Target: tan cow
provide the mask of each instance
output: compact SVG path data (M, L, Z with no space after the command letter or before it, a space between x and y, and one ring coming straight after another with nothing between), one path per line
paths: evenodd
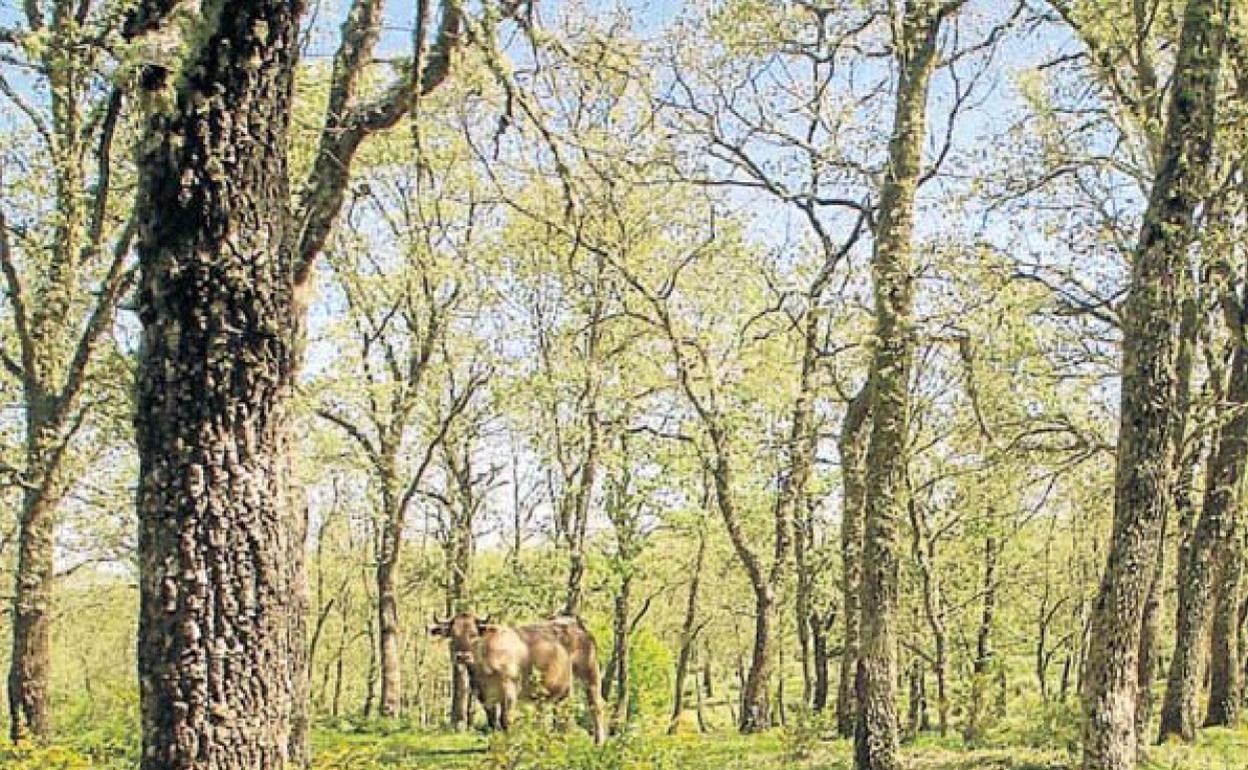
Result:
M605 726L595 639L579 618L566 616L519 627L491 623L489 618L476 618L472 613L461 613L448 620L436 620L429 627L430 634L448 638L455 663L468 667L474 689L485 710L490 728L509 729L518 700L560 702L569 696L574 676L582 685L588 698L595 742L600 745L605 739Z

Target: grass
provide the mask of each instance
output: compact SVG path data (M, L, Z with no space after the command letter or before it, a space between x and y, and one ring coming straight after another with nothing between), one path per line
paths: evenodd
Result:
M537 726L536 719L507 736L416 731L397 724L340 725L319 728L313 733L314 770L694 770L850 770L852 745L845 740L824 740L798 729L778 730L754 737L726 731L707 734L687 733L675 736L633 734L612 739L605 748L594 747L583 731L557 732ZM971 750L958 746L956 739L943 740L927 737L902 750L908 770L1070 770L1078 758L1067 749L1008 746ZM4 770L130 770L138 764L135 742L102 741L86 736L68 736L55 747L17 749L0 742L0 767ZM1196 745L1174 743L1148 748L1140 770L1248 770L1248 729L1215 729L1203 731Z

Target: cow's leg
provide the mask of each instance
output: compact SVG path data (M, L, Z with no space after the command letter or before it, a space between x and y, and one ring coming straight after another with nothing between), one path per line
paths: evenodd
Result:
M494 704L483 705L486 718L487 725L490 731L495 731L499 729L499 714L501 706Z
M549 702L552 721L552 726L555 731L561 733L567 733L571 724L570 711L570 705L565 693L564 697L552 697Z
M577 673L585 690L589 707L595 744L602 745L606 739L605 710L601 690L600 674L595 656L589 655Z
M499 725L503 731L509 730L512 724L514 714L519 695L519 684L513 681L508 681L503 686L502 700L499 706Z

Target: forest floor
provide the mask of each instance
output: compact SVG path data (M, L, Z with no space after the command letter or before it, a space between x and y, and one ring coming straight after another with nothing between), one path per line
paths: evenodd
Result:
M319 733L313 742L318 754L313 766L323 770L370 770L374 768L522 770L707 770L727 768L746 770L847 770L852 767L852 745L850 741L809 738L786 730L755 736L742 736L728 732L666 736L640 736L614 740L604 749L594 749L586 737L554 738L548 735L522 738L507 743L479 735L396 733L382 737L372 734ZM971 749L924 739L902 749L908 770L1064 770L1077 767L1078 756L1067 749L1047 749L1019 746ZM1238 730L1205 730L1195 745L1170 744L1148 748L1140 770L1248 770L1248 725Z
M518 730L506 740L477 733L459 734L419 732L404 730L330 730L321 728L313 734L313 770L717 770L721 768L751 770L846 770L853 766L849 741L824 739L790 730L778 730L759 736L742 736L728 732L666 736L638 735L612 739L605 748L595 748L583 733L559 734L534 729ZM1069 750L1007 746L972 750L929 738L903 748L905 766L910 770L1067 770L1077 766L1077 756ZM0 741L0 767L4 770L130 770L137 766L137 748L130 739L117 743L79 736L46 748L18 750ZM1148 749L1140 770L1248 770L1248 728L1234 730L1216 729L1204 731L1195 745L1172 744Z

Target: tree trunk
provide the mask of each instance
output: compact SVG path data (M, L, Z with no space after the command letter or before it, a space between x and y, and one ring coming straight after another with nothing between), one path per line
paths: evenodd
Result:
M615 696L611 721L614 730L619 731L627 721L630 695L629 690L629 650L630 644L629 633L631 605L632 577L630 573L624 577L614 601L613 630L613 647L612 654Z
M706 698L714 698L714 680L712 664L711 646L709 640L704 640L703 664L701 673L702 687Z
M698 724L700 733L706 733L710 731L710 726L706 718L706 714L704 706L703 687L695 686L696 701L695 705ZM704 668L702 673L705 678L708 670Z
M443 443L443 453L451 477L452 503L447 512L450 522L445 556L448 578L445 611L449 617L468 608L473 553L475 549L474 521L477 504L472 467L471 447L468 443L463 446L464 454L459 456L449 441ZM472 696L469 672L466 667L456 664L452 656L450 723L454 730L463 731L470 727L472 716Z
M964 733L966 744L973 745L979 738L986 709L985 693L993 660L992 637L996 597L996 571L1000 545L996 537L991 535L985 539L983 593L981 617L976 637L976 656L972 665L971 696L967 723Z
M786 697L784 672L785 668L784 649L784 644L778 644L777 647L779 676L777 678L776 693L771 720L771 724L784 728L787 724L785 712L786 708Z
M39 489L28 489L24 492L19 523L18 550L12 611L12 637L11 662L8 677L8 694L10 714L10 737L15 743L48 735L49 730L48 695L50 668L50 631L54 560L55 506Z
M907 725L906 734L915 738L920 732L929 730L927 711L927 701L925 685L925 669L921 659L916 658L907 672L909 689Z
M372 715L376 700L376 689L378 677L378 648L376 631L375 618L370 617L366 623L365 629L368 640L369 657L366 675L366 687L365 696L361 710L362 716L366 719Z
M142 275L138 312L144 328L138 375L136 424L140 459L138 498L140 583L139 668L143 722L143 770L257 768L276 770L289 766L296 687L291 680L294 640L290 559L296 538L284 456L293 364L293 261L288 244L287 146L300 3L244 1L202 20L201 40L175 74L149 63L140 79L156 104L166 98L170 105L151 114L140 164L139 247Z
M765 731L770 725L769 685L771 677L774 640L772 631L776 614L774 595L770 586L755 586L755 627L751 661L742 692L742 709L740 717L740 732L747 734Z
M847 406L838 443L842 470L842 514L841 531L843 627L843 639L836 707L837 733L842 737L852 737L856 720L856 698L854 687L860 638L863 531L865 504L865 464L867 444L870 432L869 415L870 399L869 384L863 386Z
M309 515L306 496L301 489L290 499L291 537L288 543L285 564L288 571L287 582L289 588L288 625L287 629L290 652L288 665L291 685L291 704L289 750L289 763L294 768L307 768L311 763L310 748L310 650L308 641L307 617L310 607L306 569L306 555ZM288 463L293 456L288 443L281 450L283 459L287 461L287 478L293 477L293 466ZM289 433L282 437L289 440Z
M1200 514L1178 576L1178 607L1176 617L1175 645L1162 706L1159 741L1176 735L1188 741L1194 740L1198 722L1198 697L1203 678L1203 669L1222 558L1229 555L1234 545L1239 489L1248 457L1248 398L1248 349L1241 344L1236 346L1232 361L1227 396L1229 419L1220 431Z
M802 707L812 706L815 683L815 674L812 656L812 634L817 633L810 624L819 622L812 610L814 583L814 568L809 562L809 552L813 545L813 521L808 507L802 506L803 514L794 527L794 554L796 569L796 582L794 596L794 612L798 643L798 653L802 678Z
M602 439L601 421L598 409L598 399L600 394L599 351L603 331L602 322L605 311L604 290L602 277L604 266L600 258L595 264L594 292L587 331L586 352L587 379L585 390L585 423L586 437L585 454L576 484L571 508L563 525L569 546L569 571L566 586L566 598L562 613L568 615L577 615L581 609L585 568L585 548L589 511L597 476Z
M383 558L379 560L376 573L378 632L380 672L380 715L385 718L395 718L399 716L401 701L401 664L397 602L397 590L395 582L395 566L393 558ZM383 542L382 553L391 553L391 549ZM397 533L388 531L387 538L397 538Z
M668 734L674 734L678 728L679 719L684 708L684 689L696 635L697 608L702 571L704 564L706 545L705 532L699 531L698 545L688 591L681 631L680 644L676 669L672 714L668 729ZM701 684L695 680L695 688L701 691Z
M809 620L811 629L814 682L811 706L815 712L822 712L826 709L830 687L829 668L828 634L836 619L835 608L831 608L824 618L815 613Z
M467 667L456 663L452 654L451 664L452 670L452 679L450 717L452 729L458 732L465 732L471 725L471 691L470 674Z
M1162 588L1161 584L1164 576L1166 521L1163 521L1159 541L1161 545L1157 550L1144 608L1141 626L1141 637L1137 670L1138 691L1136 701L1136 738L1142 740L1151 722L1153 705L1153 681L1157 672L1160 634L1160 607Z
M68 489L63 470L79 431L72 425L91 409L81 404L87 366L97 358L99 336L111 329L116 306L132 282L128 266L130 228L115 243L113 262L96 286L89 269L115 232L103 219L92 221L91 206L107 213L114 190L111 181L113 140L122 107L122 88L99 92L94 64L101 45L92 39L98 28L78 19L72 3L25 3L25 27L41 39L41 45L29 48L31 80L20 88L43 94L29 117L38 122L46 98L46 119L38 125L51 174L52 205L46 213L52 236L24 266L15 258L9 236L15 231L0 210L0 252L8 322L6 342L16 341L21 365L5 360L20 383L25 435L23 464L18 475L24 488L17 518L17 552L11 608L12 634L8 680L10 735L15 742L46 738L49 730L48 697L51 672L50 637L54 588L55 538L60 506ZM23 239L42 241L41 221ZM91 143L100 147L98 159L88 151Z
M921 506L911 499L909 505L912 539L912 553L921 577L923 613L933 642L933 654L930 660L936 681L936 702L939 732L942 737L947 734L949 723L949 701L947 689L948 663L948 633L945 621L946 613L940 577L936 565L936 542Z
M1242 700L1242 688L1239 651L1242 642L1239 635L1240 583L1243 565L1242 539L1237 531L1224 545L1219 565L1210 654L1210 690L1205 726L1236 727Z
M723 429L713 418L707 425L715 451L716 460L712 471L717 505L735 551L748 576L754 596L755 630L751 661L748 674L742 677L741 706L738 722L739 731L747 734L766 730L769 726L769 682L771 673L773 646L772 628L776 613L773 588L758 556L751 548L739 517L734 496L731 455ZM778 552L785 547L786 534L777 531L776 547ZM777 530L781 528L781 519L777 516ZM773 574L777 565L773 564Z
M1194 212L1203 194L1211 150L1221 56L1219 0L1189 0L1185 13L1160 164L1148 204L1133 266L1130 292L1122 311L1123 355L1114 521L1110 551L1091 621L1084 700L1083 763L1084 770L1130 770L1136 766L1138 747L1135 733L1139 643L1145 602L1162 521L1167 513L1174 467L1174 416L1179 405L1178 346L1182 303L1186 296L1187 257Z
M926 137L926 106L931 75L937 56L937 39L945 13L917 0L906 4L898 50L900 73L887 165L880 196L872 264L876 318L875 343L870 378L872 426L867 450L862 599L861 646L856 679L858 702L854 747L856 770L895 770L900 766L895 695L896 673L896 622L901 528L907 512L906 475L910 397L909 389L914 347L912 311L914 284L911 261L915 193L922 171L922 150Z

